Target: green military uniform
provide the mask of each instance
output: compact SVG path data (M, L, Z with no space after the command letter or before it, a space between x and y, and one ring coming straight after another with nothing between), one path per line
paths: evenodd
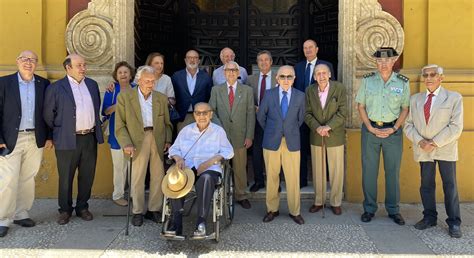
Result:
M361 135L362 147L361 151L362 159L362 176L364 196L365 199L363 203L364 211L373 214L377 211L377 182L380 158L380 151L382 150L384 158L385 182L386 189L385 200L385 206L388 214L399 214L399 175L402 152L402 129L400 128L394 133L386 138L380 138L369 132L363 123ZM356 102L364 105L369 119L373 127L378 128L389 128L393 127L401 112L402 108L409 107L410 90L409 85L408 78L400 74L393 72L386 84L383 80L379 72L374 72L365 75L363 79L356 98Z

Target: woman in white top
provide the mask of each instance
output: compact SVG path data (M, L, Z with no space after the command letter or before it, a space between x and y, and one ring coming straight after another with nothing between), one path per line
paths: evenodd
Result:
M173 105L175 104L175 95L171 79L168 75L164 74L164 55L158 52L154 52L149 54L146 60L145 64L151 66L155 69L156 82L154 88L154 90L162 93L167 96L170 104Z

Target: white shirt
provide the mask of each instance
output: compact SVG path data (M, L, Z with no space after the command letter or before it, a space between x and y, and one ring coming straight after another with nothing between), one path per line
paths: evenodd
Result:
M441 86L441 84L433 93L430 109L430 113L431 115L432 108L439 93ZM426 90L426 94L425 103L426 103L428 99L428 95L431 93L428 89Z
M267 75L265 83L266 83L266 88L265 90L271 89L272 86L275 86L273 85L271 85L271 78L272 74L271 70L265 75ZM263 74L260 72L258 84L258 92L257 90L258 97L257 95L258 100L260 100L261 84L263 78Z
M144 127L152 127L153 125L152 101L153 93L150 93L150 96L145 101L145 98L140 89L141 88L137 88L138 92L142 118Z
M176 155L185 159L185 166L189 168L198 168L200 164L208 160L215 155L219 155L228 160L234 156L233 148L229 141L223 128L211 122L208 128L204 132L199 140L196 144L194 144L201 134L197 125L197 123L193 123L183 128L179 133L174 143L169 150L169 158ZM222 173L221 165L215 164L207 169Z
M94 107L91 95L88 89L84 79L80 82L78 82L73 78L68 75L68 79L72 90L76 107L76 131L92 129L95 125L95 114Z
M226 81L227 87L227 91L229 95L230 91L230 86L234 87L232 88L234 95L234 100L235 98L235 94L237 85L237 81L232 85L231 85L227 82Z
M163 73L159 80L157 80L153 89L165 95L169 98L175 98L175 95L171 79L168 75L164 74Z
M305 70L306 72L306 65L307 67L308 63L311 63L310 70L309 81L311 85L311 79L313 78L313 74L315 66L317 61L317 56L315 59L306 63Z

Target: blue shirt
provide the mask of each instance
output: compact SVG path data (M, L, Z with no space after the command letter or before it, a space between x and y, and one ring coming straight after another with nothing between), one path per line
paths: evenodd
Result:
M194 92L196 84L197 79L197 75L199 72L199 70L197 70L193 77L186 68L186 75L187 85L190 95L192 96ZM188 111L193 111L192 103L191 103L188 109Z
M292 87L289 87L288 92L287 90L287 95L288 105L289 107L291 97ZM283 92L282 94L283 90L282 87L279 87L279 102L281 106L281 102L283 97Z
M214 85L218 85L222 84L226 82L226 79L224 73L224 65L222 65L222 66L213 71L212 77ZM239 66L239 77L238 81L243 84L246 84L248 74L245 68Z
M34 75L31 81L24 81L21 77L19 73L17 73L19 84L20 95L21 103L21 120L19 130L31 129L35 129L35 118L34 120L35 112L35 80Z

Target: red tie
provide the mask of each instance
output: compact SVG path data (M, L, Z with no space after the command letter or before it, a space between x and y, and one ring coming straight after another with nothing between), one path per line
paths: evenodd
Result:
M259 103L261 103L262 99L263 99L266 88L266 79L267 75L262 75L262 78L260 92Z
M230 110L232 110L232 108L234 100L234 96L233 87L231 86L229 86L229 100Z
M425 104L424 105L424 112L426 124L428 124L428 123L430 116L430 112L432 100L432 97L435 95L432 93L431 92L428 96L428 98Z

